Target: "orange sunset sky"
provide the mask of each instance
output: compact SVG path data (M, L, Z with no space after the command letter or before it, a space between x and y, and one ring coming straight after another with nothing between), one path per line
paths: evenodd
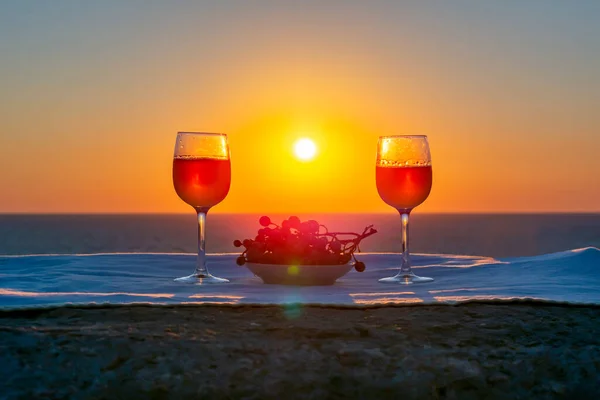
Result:
M228 198L210 212L232 213L393 212L376 194L374 168L378 135L428 134L433 158L434 184L430 197L417 212L600 212L600 23L600 2L594 1L183 1L106 0L94 2L54 0L0 2L0 212L72 213L77 212L193 212L176 196L171 183L171 160L177 130L228 133L232 158L232 183ZM300 136L314 139L319 151L313 162L300 162L293 157L292 145Z

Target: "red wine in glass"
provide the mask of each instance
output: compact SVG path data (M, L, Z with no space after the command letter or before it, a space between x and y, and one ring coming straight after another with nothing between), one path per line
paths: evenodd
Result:
M376 166L376 183L379 194L384 202L398 210L411 210L425 201L431 191L432 183L432 170L431 166L392 166L390 167Z
M408 222L411 211L426 200L431 190L432 184L432 172L430 152L427 137L418 135L408 136L383 136L379 138L377 154L376 173L376 184L378 192L383 201L398 211L401 215L402 229L402 256L399 272L394 276L380 279L379 282L406 284L429 282L433 280L432 278L417 276L412 272L408 244Z
M176 192L183 201L195 208L212 207L224 200L228 193L230 187L231 175L230 159L208 158L189 158L174 158L173 163L173 182Z
M195 271L191 275L175 279L179 282L203 284L225 283L230 281L210 274L206 265L205 234L206 216L210 209L225 199L229 191L231 179L231 171L229 149L226 134L191 132L179 132L177 136L173 161L173 183L176 192L181 199L196 210L198 221L198 254Z

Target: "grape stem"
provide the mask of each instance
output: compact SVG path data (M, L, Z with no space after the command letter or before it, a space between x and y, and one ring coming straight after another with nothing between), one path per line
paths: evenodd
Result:
M330 232L322 234L316 234L319 236L327 236L346 235L353 235L358 237L362 237L364 238L369 236L372 235L377 232L374 228L373 230L373 225L369 225L364 229L362 234L358 234L354 232Z
M342 244L344 253L349 252L353 255L354 251L358 249L359 253L360 251L359 244L363 239L378 232L373 228L372 224L364 229L362 234L350 233L341 232L331 233L327 236L332 236ZM353 239L343 239L341 240L337 238L337 235L356 235L357 237Z

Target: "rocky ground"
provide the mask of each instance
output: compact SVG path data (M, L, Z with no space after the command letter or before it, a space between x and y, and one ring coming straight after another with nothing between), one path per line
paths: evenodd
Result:
M345 309L310 307L191 306L163 307L61 308L49 310L0 312L0 399L174 399L197 398L234 399L375 399L379 398L468 399L600 399L600 308L572 307L525 304L496 305L472 304L459 306L428 306Z

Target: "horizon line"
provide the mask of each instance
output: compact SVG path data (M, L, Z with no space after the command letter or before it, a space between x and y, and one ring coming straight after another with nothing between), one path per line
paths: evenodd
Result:
M444 211L434 212L435 211L415 212L419 215L537 215L560 214L587 215L600 214L600 210L594 211L559 211L472 211ZM189 215L194 213L182 212L123 212L119 211L111 212L16 212L8 212L0 211L0 216L8 216L12 215L19 216L23 216L27 215L34 216L41 216L54 215L58 216L77 215L138 215L142 216L155 215ZM397 213L392 211L388 212L330 212L322 211L320 212L278 212L274 213L254 212L212 212L211 215L279 215L321 215L325 214L330 215L396 215Z

